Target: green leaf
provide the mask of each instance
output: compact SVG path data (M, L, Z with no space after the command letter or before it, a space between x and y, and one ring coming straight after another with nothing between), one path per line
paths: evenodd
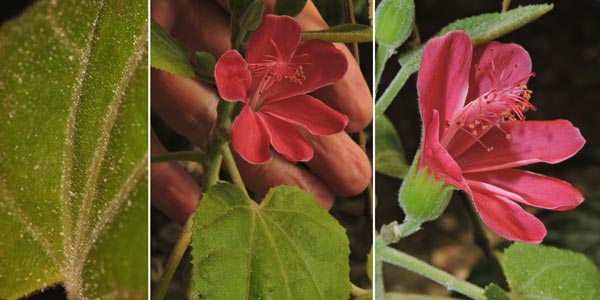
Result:
M325 30L313 31L306 31L302 32L302 40L310 40L317 39L332 42L350 43L355 42L368 42L372 41L372 29L370 26L361 24L343 24L341 25L335 26Z
M214 72L216 61L214 57L209 53L200 51L195 53L196 64L198 65L197 74L203 80L214 84L215 80L214 79Z
M474 45L485 43L517 29L535 20L551 10L554 5L544 4L539 5L530 5L518 8L502 13L489 13L463 19L454 22L445 27L434 36L440 36L452 30L463 30L467 32L471 38ZM392 102L410 75L418 71L420 66L422 53L424 45L421 46L401 55L399 62L402 67L396 77L380 97L376 104L375 111L375 117L378 118L382 115Z
M231 184L219 183L207 191L200 202L195 214L192 237L193 289L195 299L324 299L329 300L348 299L350 290L349 275L349 244L344 230L339 223L317 204L313 197L296 187L280 186L270 190L260 206L246 198L242 192Z
M554 299L559 300L566 299L591 300L600 299L600 272L584 255L548 246L517 243L506 249L503 258L503 268L514 299L534 300L545 299Z
M0 299L14 299L55 284L63 285L72 299L146 299L147 287L147 96L147 1L38 1L17 19L5 23L0 30L0 59L4 67L0 77L1 120L0 135L0 263Z
M187 77L194 77L195 74L193 66L189 63L190 53L188 48L183 44L171 36L166 32L153 20L151 20L151 66L168 72L177 75Z
M487 300L511 300L504 290L497 285L492 283L487 286L486 286L484 295L485 295Z
M401 179L405 176L409 169L409 165L406 163L404 153L399 136L393 124L385 115L375 120L375 147L376 151L375 160L375 168L377 172L396 178Z
M544 243L562 248L565 248L577 252L583 253L589 258L598 266L600 266L600 199L596 198L588 198L574 210L559 213L555 213L551 211L545 211L538 215L538 216L546 226L547 230L547 234L544 240Z
M415 9L414 0L383 0L378 6L376 12L376 31L375 35L377 44L388 49L396 49L402 45L410 35L414 21Z
M276 0L274 10L275 14L280 15L287 15L293 17L297 16L304 8L306 4L307 0Z
M366 272L369 279L372 284L373 282L373 250L374 248L372 247L367 257Z
M497 38L513 31L535 20L551 10L554 6L551 4L542 4L538 5L531 5L520 7L501 13L488 13L462 19L456 21L451 23L438 32L435 36L441 36L452 30L462 30L468 33L474 45L479 45ZM416 72L420 65L422 52L424 46L421 46L401 56L399 61L403 67L407 67Z
M248 7L244 12L240 20L240 29L247 31L252 31L256 29L259 25L261 21L263 16L264 4L264 0L254 0Z

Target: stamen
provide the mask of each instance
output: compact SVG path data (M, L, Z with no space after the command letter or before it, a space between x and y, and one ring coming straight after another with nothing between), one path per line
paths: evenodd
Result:
M310 56L305 53L296 55L294 50L292 53L284 53L276 43L271 38L270 42L274 49L275 54L263 54L260 62L248 64L248 68L254 78L259 78L260 80L257 85L254 93L250 99L251 107L256 111L260 110L263 102L262 95L277 82L287 81L300 85L307 80L303 66L312 64L304 59Z

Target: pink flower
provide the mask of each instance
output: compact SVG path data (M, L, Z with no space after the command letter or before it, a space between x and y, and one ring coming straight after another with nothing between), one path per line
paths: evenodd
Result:
M469 193L483 221L494 231L507 239L535 243L541 242L546 233L543 223L516 203L553 210L563 211L572 209L582 202L583 198L579 191L564 181L530 172L513 168L539 162L558 163L572 156L582 148L585 142L578 129L566 120L540 121L525 121L524 112L536 109L529 101L533 92L526 87L527 80L532 77L530 56L520 45L493 42L473 48L468 35L461 31L452 31L442 37L433 39L425 46L418 78L419 105L424 127L418 169L426 167L438 179Z
M301 42L301 28L294 19L286 16L266 15L257 30L252 33L247 43L245 60L236 50L229 50L218 61L215 68L215 79L220 96L227 101L240 101L245 104L241 112L232 124L231 135L233 148L248 162L258 164L266 163L270 156L270 145L285 158L293 162L310 160L313 156L313 149L303 136L304 129L314 135L330 135L343 131L348 122L348 118L329 107L321 101L306 94L336 81L346 73L347 63L345 55L330 43L316 40Z

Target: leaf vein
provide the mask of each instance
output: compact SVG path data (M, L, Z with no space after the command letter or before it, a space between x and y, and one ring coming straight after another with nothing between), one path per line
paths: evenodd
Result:
M8 206L8 210L17 214L16 219L23 225L27 232L31 235L34 240L40 244L45 251L49 258L58 266L60 266L60 260L58 254L53 249L52 245L49 240L46 239L42 233L42 231L38 229L30 219L24 214L22 209L16 201L10 192L6 187L2 178L0 178L0 194L5 201Z
M129 194L137 184L139 180L146 171L148 154L146 152L143 158L139 160L134 169L122 185L110 202L102 211L99 215L99 222L94 227L89 235L89 239L85 241L85 243L79 256L79 263L76 265L83 269L83 260L89 253L92 247L107 227L115 218L119 213Z
M92 29L89 34L87 40L84 50L81 54L79 71L76 79L71 97L71 104L66 124L65 137L65 149L63 153L61 171L61 194L60 199L62 215L62 219L63 235L65 239L63 242L63 250L66 257L70 257L74 250L71 239L72 231L71 208L70 201L72 196L71 193L74 144L74 139L77 111L78 113L85 78L87 74L87 69L95 38L98 33L98 23L101 13L104 8L104 1L101 1L98 11L92 24ZM71 271L66 265L69 260L65 260L63 268L67 279ZM69 285L67 281L66 286Z
M263 211L277 212L288 213L292 213L300 215L310 219L314 221L322 227L328 230L329 231L337 233L337 231L333 228L331 226L327 226L327 225L320 222L321 220L318 219L311 215L304 212L286 209L285 209L284 209L262 208Z
M257 212L257 216L258 216L264 229L266 236L268 237L275 254L279 266L280 272L284 281L287 293L288 299L293 299L286 274L283 265L279 252L274 240L269 231L267 226L266 226L265 222L260 213L261 212Z
M77 218L77 226L78 230L75 237L75 244L78 249L83 246L86 232L89 226L90 215L92 211L92 203L96 196L101 169L107 152L114 126L116 123L124 96L125 98L126 90L134 77L137 67L142 59L146 44L147 36L146 24L143 22L143 33L136 38L135 42L134 53L129 56L119 82L115 90L108 110L105 116L99 136L86 183L85 191Z
M325 299L322 291L317 284L315 280L314 275L311 270L304 256L300 250L298 246L294 241L280 225L276 222L272 218L265 214L265 217L271 221L279 230L286 238L289 241L293 247L292 247L298 255L298 256L302 262L307 272L309 273L311 281L317 291L319 295L319 298L324 300Z
M251 300L250 296L251 280L251 275L252 255L252 251L254 239L254 235L256 224L256 213L252 213L252 221L250 229L249 245L248 250L247 276L246 299Z
M532 276L530 277L528 281L521 286L520 285L520 289L525 289L531 284L540 276L547 271L554 268L561 267L574 267L578 266L576 264L564 263L557 263L555 264L547 265L541 269Z

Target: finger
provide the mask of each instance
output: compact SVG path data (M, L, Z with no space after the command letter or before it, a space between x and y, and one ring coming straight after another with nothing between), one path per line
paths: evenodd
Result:
M247 162L234 152L236 162L245 184L252 190L264 197L270 188L279 185L292 185L297 186L315 197L316 201L325 209L329 209L332 207L335 197L333 193L322 181L307 170L289 162L277 154L272 155L272 157L267 163L260 165L254 165Z
M218 58L226 51L231 48L230 37L230 33L229 14L219 5L211 1L175 0L154 0L152 3L151 13L153 19L178 40L182 42L189 47L192 53L199 51L206 51Z
M372 172L369 160L365 152L345 133L338 133L338 134L327 136L316 136L308 135L307 137L314 148L315 152L313 159L307 163L310 169L324 182L333 189L334 193L341 196L352 196L361 192L367 187L370 182Z
M337 43L334 45L344 53L349 63L348 70L342 79L338 80L334 84L315 91L313 95L322 100L338 111L345 114L349 117L349 123L345 130L348 132L356 132L365 128L371 121L372 117L373 101L370 91L361 71L352 54L344 44ZM308 1L304 9L296 18L304 30L318 30L327 29L328 26L319 13L312 1Z
M208 136L211 128L216 120L216 109L219 99L213 87L207 84L198 81L194 79L177 76L157 69L151 69L151 106L154 113L155 113L175 130L186 137L194 144L201 146Z
M155 163L151 164L151 198L152 204L172 219L181 224L185 223L188 217L192 214L196 207L200 196L200 189L190 176L175 162L163 162L161 163ZM152 131L151 140L151 156L167 153L167 151Z

